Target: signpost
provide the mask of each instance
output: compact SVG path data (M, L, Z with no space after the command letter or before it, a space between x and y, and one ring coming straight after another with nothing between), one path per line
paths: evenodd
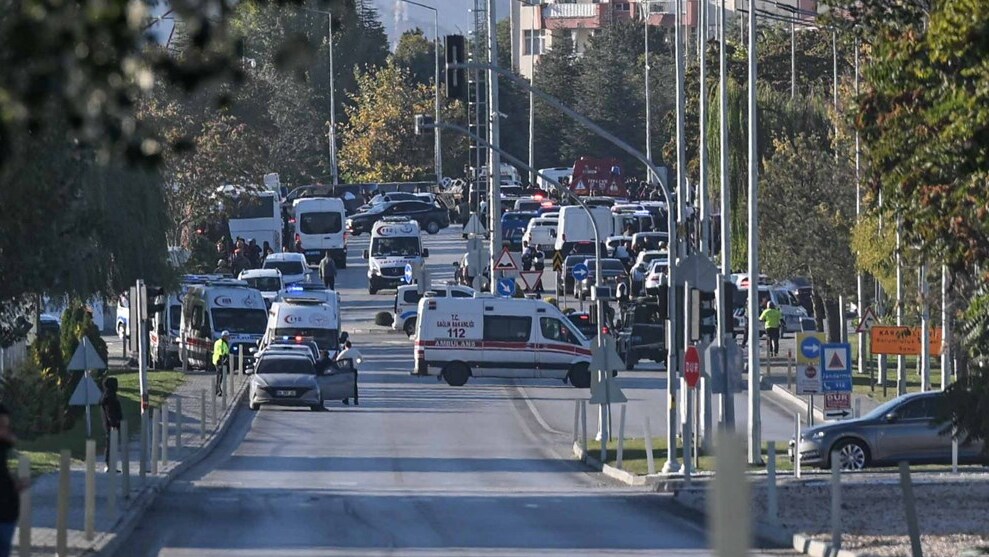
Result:
M824 404L824 411L826 419L842 419L851 415L851 394L852 390L851 363L851 348L849 343L822 344L820 365L822 380L822 384L825 397Z
M796 336L797 354L796 377L796 395L809 395L809 400L807 422L810 426L814 424L814 395L823 393L823 389L820 360L823 345L827 338L826 334L821 332L798 332Z
M69 399L69 404L75 406L85 406L87 437L92 437L91 406L99 403L101 392L98 386L90 376L90 370L106 370L106 364L97 353L87 338L83 337L66 368L69 371L84 371L84 376Z
M921 355L921 340L922 332L919 327L873 326L870 330L870 350L872 354L883 355ZM940 356L942 345L942 329L939 327L930 329L929 341L930 353L935 356Z
M519 268L508 248L506 246L495 263L495 271L517 271Z
M497 285L497 291L499 295L503 297L510 298L514 296L515 290L515 278L504 278L498 280Z
M407 263L404 270L404 279L407 284L412 284L414 279L414 271L412 265L409 263Z
M692 389L696 387L700 376L700 367L699 354L697 348L694 346L689 346L686 352L685 357L684 377L688 387Z
M864 333L871 330L877 320L876 314L872 307L868 307L861 319L856 329L856 333Z
M559 251L555 251L553 258L553 262L552 266L554 271L558 273L563 270L564 258L563 254Z
M589 272L587 265L584 263L578 263L573 267L572 271L572 275L576 282L582 281L588 276Z
M538 284L539 284L543 271L521 271L519 274L525 286L525 291L535 291Z

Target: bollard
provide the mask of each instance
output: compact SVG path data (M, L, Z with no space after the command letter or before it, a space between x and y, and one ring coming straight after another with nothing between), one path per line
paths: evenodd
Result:
M214 396L209 398L211 398L210 419L210 424L215 425L217 421L216 419L217 413L217 398L218 397Z
M841 549L841 499L840 484L841 468L840 455L836 450L831 453L831 477L832 481L831 496L831 541L834 552Z
M620 412L619 428L616 452L616 468L622 469L623 459L623 448L625 435L624 435L626 416L626 412L627 404L622 404Z
M185 332L181 330L180 340L179 351L180 349L181 368L183 373L188 373L189 369L188 364L188 358L186 352L186 343Z
M244 350L242 345L238 351L237 374L244 374Z
M582 400L580 401L581 417L581 447L584 452L585 456L587 452L587 443L588 439L587 430L587 422L586 401Z
M200 394L200 435L201 439L205 439L206 431L206 389L201 389Z
M650 421L648 415L646 415L644 421L644 440L646 453L648 474L655 474L656 470L653 453L653 448Z
M228 367L227 374L227 388L223 391L227 398L225 399L227 403L232 403L233 392L234 384L234 375L231 363Z
M111 428L108 441L109 443L109 465L107 469L107 489L106 496L108 516L112 519L116 514L116 509L118 462L118 438L119 430Z
M957 429L955 429L953 433L952 440L952 474L958 474L959 472L958 468L959 462L959 448L957 434Z
M69 502L71 495L71 454L69 450L61 450L60 455L59 486L57 502L56 519L56 555L59 557L67 557L68 553L67 540L67 527Z
M180 452L182 449L183 414L182 405L182 396L176 396L176 422L175 445L176 460L180 458Z
M19 555L22 557L29 557L31 553L32 506L30 489L23 489L20 493L20 511L18 524L19 538ZM27 456L23 454L18 454L18 477L22 482L26 482L30 481L30 462Z
M579 436L580 406L580 401L575 399L574 404L573 435L572 443L575 444L578 442Z
M230 391L229 382L229 378L231 377L230 368L231 365L228 358L228 364L221 367L221 396L223 409L226 410L228 403L227 397Z
M163 401L161 415L161 437L162 441L161 446L161 460L162 466L167 465L169 461L168 452L170 435L171 417L170 404L167 398Z
M150 425L151 429L151 453L150 457L151 461L150 472L153 476L158 474L160 439L159 410L158 408L152 408L151 413Z
M722 430L717 432L715 447L715 461L716 471L712 483L711 496L707 498L707 512L714 555L721 557L747 557L751 542L751 520L748 482L746 478L745 441L743 437Z
M792 352L788 350L787 355L787 389L789 390L793 388L793 365Z
M130 460L129 429L127 420L122 420L120 430L120 444L121 465L122 473L121 490L124 500L129 499L130 487Z
M800 447L801 427L800 416L799 412L795 412L795 435L794 458L794 475L797 479L801 478L801 464Z
M85 482L84 505L84 536L87 541L93 540L95 532L95 501L96 497L95 483L96 449L95 440L90 439L86 441L85 450Z
M767 470L767 512L770 524L774 525L778 523L778 501L777 488L776 465L776 446L775 441L768 441L767 446L768 451Z
M854 402L854 416L857 420L861 415L861 400L860 398L856 398Z
M608 420L606 405L602 404L601 407L602 411L600 414L601 420L605 421L603 426L602 424L602 432L605 428L607 431L601 436L600 445L600 450L599 459L602 465L606 464L608 451L607 448L608 443L611 433L611 425Z
M140 419L139 462L139 474L140 482L143 486L146 480L148 451L147 442L148 444L148 409L141 413Z
M900 461L899 466L900 480L902 489L907 523L912 552L912 557L922 557L922 547L920 541L920 533L915 500L910 473L909 464L905 461Z

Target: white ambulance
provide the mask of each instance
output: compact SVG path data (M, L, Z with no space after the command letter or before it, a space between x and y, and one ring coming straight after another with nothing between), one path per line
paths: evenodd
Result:
M331 296L325 301L303 296L288 296L273 303L268 312L267 326L261 344L262 349L276 340L290 340L298 337L310 339L316 342L322 356L334 356L339 349L340 325L339 296L330 290Z
M249 286L246 282L233 279L208 280L205 284L191 286L182 298L181 332L184 343L180 345L180 359L184 359L190 367L212 368L212 356L213 344L225 330L230 332L230 357L235 360L243 350L245 362L251 362L258 342L264 334L267 323L266 305L260 291Z
M424 260L428 255L428 250L422 247L421 235L418 222L407 217L386 217L375 223L372 228L369 249L363 251L363 258L368 261L368 292L372 295L385 288L395 288L404 283L405 268L407 264L411 264L415 274L420 272L424 264Z
M563 380L578 388L587 388L590 384L591 341L578 331L557 307L542 300L528 299L496 298L488 294L478 294L471 298L440 298L427 294L419 303L417 331L414 350L415 364L413 375L442 377L449 385L462 386L471 377L529 378L551 378Z

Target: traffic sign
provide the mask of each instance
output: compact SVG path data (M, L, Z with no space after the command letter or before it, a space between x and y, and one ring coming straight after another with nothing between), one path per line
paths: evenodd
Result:
M873 326L877 320L877 317L872 307L868 307L865 312L856 329L856 333L861 333L869 331Z
M485 235L486 230L481 222L477 217L476 213L472 213L463 229L463 235Z
M821 393L823 389L822 382L822 375L817 364L797 364L796 394L801 395L811 395Z
M692 388L696 387L698 381L700 376L700 369L699 354L695 346L689 346L687 349L685 354L684 377L688 387Z
M407 284L412 284L414 277L414 272L411 263L407 263L404 270L404 279Z
M580 281L584 280L588 276L589 272L587 265L584 263L578 263L573 267L572 271L572 275L576 281Z
M102 370L107 368L106 364L99 355L89 341L88 337L83 337L80 343L74 352L72 357L66 368L69 371Z
M561 251L555 251L553 259L553 270L558 273L562 271L564 262L564 257Z
M851 349L849 343L839 343L835 344L826 344L821 346L821 358L820 365L822 377L823 391L827 393L832 392L848 392L852 391L851 366Z
M525 290L528 291L535 290L536 286L540 280L543 271L521 271L519 274L525 286Z
M101 399L102 393L96 382L90 376L86 375L80 381L70 397L69 406L86 406L99 404Z
M715 343L709 344L705 352L705 366L711 378L712 394L725 394L725 392L734 393L740 391L742 370L742 352L734 340L730 340L722 347L716 338ZM727 362L727 377L722 358Z
M801 332L796 334L796 340L798 347L797 359L798 363L819 365L821 351L821 347L826 340L826 333L810 332Z
M851 403L851 392L830 392L824 394L824 412L827 419L839 419L844 418L850 415Z
M921 332L920 327L873 326L870 331L870 350L872 354L901 355L920 355L921 341ZM929 341L930 353L934 356L940 356L942 345L942 329L938 327L930 329Z
M495 264L495 270L500 271L514 271L519 269L512 255L507 247L505 247Z
M497 285L497 291L500 296L505 297L510 297L514 296L515 290L515 278L504 278L498 280Z

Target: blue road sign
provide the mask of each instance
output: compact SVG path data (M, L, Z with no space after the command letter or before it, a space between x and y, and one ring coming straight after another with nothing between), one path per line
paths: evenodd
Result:
M820 357L822 348L822 343L817 337L811 336L807 336L801 343L800 350L803 357L809 359L816 359Z
M821 360L820 367L822 374L823 392L852 392L851 348L849 343L838 343L836 344L825 344L821 346Z
M407 263L404 270L404 279L407 284L412 284L414 279L413 272L413 268L411 263Z
M572 271L572 275L576 281L580 281L584 280L588 275L589 271L587 265L584 263L578 263L573 267Z
M515 278L504 278L498 280L497 285L497 291L500 296L505 297L512 297L515 292Z

